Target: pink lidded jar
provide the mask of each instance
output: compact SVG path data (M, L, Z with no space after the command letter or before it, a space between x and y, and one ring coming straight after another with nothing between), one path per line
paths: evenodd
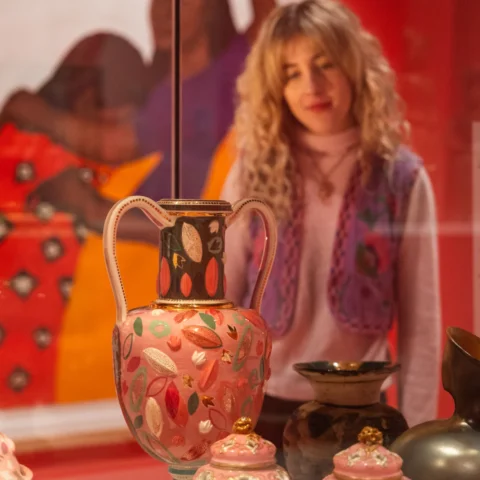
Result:
M403 476L402 469L403 462L400 456L383 447L383 435L379 430L366 426L358 436L359 443L358 443L334 456L334 472L323 480L409 480L407 477Z
M232 433L225 438L214 443L211 448L211 459L210 463L199 468L195 475L193 480L291 480L286 470L276 464L276 447L271 443L253 432L253 423L249 418L243 417L235 422Z
M31 480L33 477L31 470L24 466L20 465L15 455L15 445L13 441L2 433L0 433L0 480Z

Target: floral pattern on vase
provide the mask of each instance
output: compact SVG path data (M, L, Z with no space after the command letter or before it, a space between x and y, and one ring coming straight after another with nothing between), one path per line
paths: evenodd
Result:
M138 438L148 451L161 461L177 463L188 462L194 466L197 460L202 459L211 445L228 434L232 427L233 419L243 416L257 417L263 400L264 386L269 374L269 357L271 350L268 336L258 317L253 317L250 311L242 309L215 310L209 309L195 310L188 314L153 307L131 310L121 329L115 328L114 337L116 389L129 422Z
M262 406L266 382L270 375L270 358L272 342L264 321L258 313L276 250L276 225L272 211L261 201L248 199L232 205L223 201L167 200L157 203L144 197L131 197L115 205L107 218L104 236L106 262L117 306L117 319L113 334L113 351L116 391L125 420L133 436L143 449L153 457L169 464L169 472L177 479L188 479L209 459L211 445L229 434L235 421L242 416L249 416L255 424ZM116 229L123 214L135 207L140 208L160 229L161 245L158 287L159 298L148 306L128 310L115 252ZM262 259L250 309L236 307L225 298L224 255L225 230L241 213L258 212L265 225L265 254Z

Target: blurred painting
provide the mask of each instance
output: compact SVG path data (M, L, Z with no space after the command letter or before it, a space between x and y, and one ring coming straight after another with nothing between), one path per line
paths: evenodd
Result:
M66 24L73 25L78 12L78 27L62 30L62 46L55 45L55 55L42 78L35 78L35 67L15 85L10 80L3 85L0 124L0 356L0 408L90 401L114 397L110 339L115 317L115 307L103 260L102 233L105 216L116 201L129 195L144 195L156 200L170 196L171 122L171 5L166 0L149 0L132 15L130 2L118 2L96 15L97 4L75 13L63 10ZM232 127L235 83L260 23L274 5L274 0L247 0L235 3L224 0L185 0L182 16L183 157L182 196L188 198L217 198L235 155ZM129 212L120 225L117 251L130 307L147 304L156 298L156 279L158 268L158 231L140 212ZM47 36L52 17L62 21L52 2L44 2L52 6L52 12L24 20L9 7L20 31L37 21L36 31ZM10 68L26 72L32 59L18 54ZM104 19L96 23L85 22L85 17Z

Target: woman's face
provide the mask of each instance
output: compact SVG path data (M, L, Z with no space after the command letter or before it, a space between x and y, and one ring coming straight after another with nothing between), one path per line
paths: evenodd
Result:
M351 127L355 124L352 112L352 90L349 80L339 67L333 63L322 48L317 43L304 36L292 39L286 46L284 54L284 72L286 80L283 93L284 99L292 115L300 124L313 133L320 135L330 135L341 132Z
M181 17L181 31L182 45L185 47L192 45L201 35L206 33L205 26L205 20L207 4L207 0L182 0ZM150 15L151 24L156 50L168 50L171 48L172 26L172 2L169 0L151 0Z

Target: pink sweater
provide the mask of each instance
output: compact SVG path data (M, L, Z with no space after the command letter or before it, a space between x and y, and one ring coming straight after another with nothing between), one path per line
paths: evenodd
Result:
M388 354L388 340L386 336L370 337L347 332L340 327L330 311L327 296L327 285L337 222L344 193L357 157L352 153L341 162L330 179L335 186L335 193L326 203L318 198L318 187L313 175L308 177L305 184L305 226L295 318L290 333L274 342L271 360L272 375L267 385L267 394L290 400L304 401L312 399L312 390L308 382L291 368L294 363L319 360L336 361L384 361ZM400 255L399 274L399 338L398 351L402 369L400 374L402 387L401 408L410 426L436 418L437 412L441 342L441 321L439 295L438 255L434 193L426 171L422 169L413 188ZM252 242L246 221L239 221L227 231L226 250L227 260L228 298L238 303L242 303L246 289L247 260ZM311 161L321 162L323 172L327 171L336 164L347 147L358 141L359 134L356 128L331 137L320 137L303 133L301 140L316 154ZM225 184L222 197L232 203L240 198L237 163L232 169Z

